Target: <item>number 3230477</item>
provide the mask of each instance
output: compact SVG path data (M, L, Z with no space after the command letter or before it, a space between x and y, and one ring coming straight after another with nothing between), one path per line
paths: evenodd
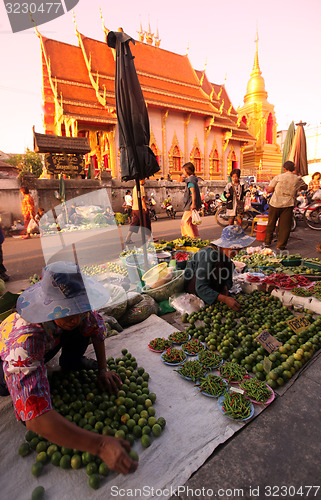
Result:
M5 3L6 10L8 14L26 14L42 13L46 14L53 13L57 14L59 11L59 9L63 9L61 2L44 2L40 4L22 2L24 3L15 2L13 3Z

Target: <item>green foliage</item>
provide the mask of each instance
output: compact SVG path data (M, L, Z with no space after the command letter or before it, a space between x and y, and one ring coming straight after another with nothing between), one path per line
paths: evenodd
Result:
M33 173L37 179L41 175L43 167L41 157L41 155L32 151L27 148L24 155L18 154L10 158L5 162L16 167L20 169L20 173L19 177L23 177L24 173L29 172Z
M124 224L126 219L124 215L120 213L115 213L114 218L115 216L115 221L117 225L121 225Z

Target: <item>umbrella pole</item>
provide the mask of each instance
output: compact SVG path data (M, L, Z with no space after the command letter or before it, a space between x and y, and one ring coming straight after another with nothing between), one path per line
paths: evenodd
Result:
M140 222L142 237L142 241L143 251L144 261L145 271L147 271L148 267L147 251L146 247L145 228L143 224L144 219L143 218L143 212L141 196L140 183L138 178L135 178L136 188L137 192L138 204L140 216Z

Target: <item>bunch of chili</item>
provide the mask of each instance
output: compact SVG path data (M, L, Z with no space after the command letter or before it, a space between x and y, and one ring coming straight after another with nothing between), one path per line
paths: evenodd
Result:
M168 348L163 354L163 360L166 362L175 364L176 363L180 363L184 361L186 357L185 353L182 350L173 348Z
M180 374L185 377L191 378L194 382L202 377L204 377L206 371L205 367L201 365L201 364L198 360L194 360L192 361L187 361L180 366L176 371Z
M296 287L291 290L291 293L297 296L308 297L312 295L313 295L313 289L309 288L310 289Z
M251 412L251 404L243 395L239 393L231 392L226 394L224 398L224 402L222 407L225 414L234 419L238 420L242 420L249 417Z
M220 355L219 354L212 351L204 350L204 349L199 352L198 360L203 364L201 365L203 365L208 368L212 368L217 367L220 363L222 359Z
M187 342L182 345L182 349L185 350L183 351L190 355L195 355L199 353L200 351L204 349L204 345L199 340L195 339L191 339L191 340Z
M227 386L225 381L220 377L213 374L208 374L208 376L204 378L200 378L200 386L199 386L201 391L216 397L218 397L224 393L227 390Z
M189 340L189 334L185 332L177 331L178 332L173 332L173 333L169 335L168 339L172 342L178 344L180 344Z
M230 382L231 381L242 381L247 372L244 367L241 366L234 362L226 362L221 366L219 370L222 377Z
M307 278L305 276L299 275L290 276L284 273L276 273L266 277L263 281L263 283L270 284L283 288L290 289L297 287L304 287L310 285L311 281Z
M159 351L163 351L167 349L172 346L172 342L170 340L163 338L156 338L152 340L151 340L148 345L151 349Z
M260 403L264 403L271 397L272 393L270 389L267 386L265 382L261 381L255 377L243 381L239 386L245 391L245 395L249 398Z
M189 259L190 258L190 254L187 252L177 252L176 251L175 256L176 261L185 261Z

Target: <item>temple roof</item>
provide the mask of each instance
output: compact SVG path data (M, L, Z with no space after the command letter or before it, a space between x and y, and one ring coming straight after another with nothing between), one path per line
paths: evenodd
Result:
M34 151L40 153L59 153L63 152L67 154L73 154L71 153L82 154L86 154L90 152L91 148L89 143L88 138L82 137L72 137L58 136L43 134L38 133L34 132Z

